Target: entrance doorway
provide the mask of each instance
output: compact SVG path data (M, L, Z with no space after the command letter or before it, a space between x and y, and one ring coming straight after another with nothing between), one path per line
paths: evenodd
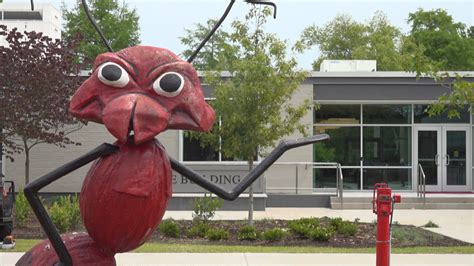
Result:
M470 185L471 166L470 165L471 159L470 126L419 126L415 128L415 162L416 176L418 176L419 164L422 167L426 177L426 190L437 192L456 192L469 191Z

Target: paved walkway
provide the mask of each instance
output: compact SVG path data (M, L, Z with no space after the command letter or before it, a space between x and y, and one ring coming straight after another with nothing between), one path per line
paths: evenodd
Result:
M409 224L419 226L426 224L430 220L438 225L440 228L426 228L429 230L457 239L474 244L474 210L399 210L395 209L393 221L402 224ZM262 219L266 218L290 220L305 217L321 217L325 216L332 217L341 217L348 220L353 220L357 218L362 222L371 222L376 220L376 215L370 210L335 210L327 208L268 208L264 211L258 211L254 212L255 219ZM231 219L235 220L247 218L247 211L217 211L215 219ZM192 211L167 211L164 218L183 219L192 219Z
M118 265L155 265L162 266L167 265L192 266L217 265L240 266L248 266L281 265L289 266L294 265L316 265L320 266L325 265L337 265L341 266L346 265L375 265L375 255L369 254L266 254L244 253L190 253L186 254L180 253L128 253L116 255L116 260ZM470 266L474 265L474 255L470 254L462 255L449 255L417 254L413 255L403 254L396 254L392 256L392 265L400 265L404 266L413 265L429 265ZM0 264L5 266L12 265L22 256L22 253L0 253Z

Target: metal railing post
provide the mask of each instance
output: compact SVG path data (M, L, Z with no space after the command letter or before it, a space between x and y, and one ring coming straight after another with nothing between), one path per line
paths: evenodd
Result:
M426 201L426 176L424 172L423 168L421 164L418 164L418 176L417 193L417 197L419 197L423 199L423 206L425 209Z
M422 176L423 180L423 204L425 208L426 200L426 177L422 168L423 174L423 178Z
M341 209L343 209L343 204L344 200L343 197L343 176L341 166L338 162L338 164L337 168L339 179L339 189L340 189L339 193L341 205Z
M420 172L419 167L416 168L417 183L416 185L417 197L420 197L420 181L421 183Z
M298 176L299 178L298 174L299 176L298 169L298 165L297 163L295 169L296 169L295 173L296 171L295 175L296 173L295 178L295 193L298 194Z

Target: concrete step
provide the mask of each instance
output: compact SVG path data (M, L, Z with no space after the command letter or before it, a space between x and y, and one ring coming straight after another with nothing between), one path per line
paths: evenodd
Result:
M396 209L474 209L474 199L469 197L437 198L426 198L425 200L418 198L402 198L402 202L396 204ZM332 209L372 209L372 198L364 197L344 197L342 206L340 199L336 197L330 197L330 205Z
M266 207L273 208L289 208L293 207L304 208L330 208L330 199L331 195L312 194L304 195L298 195L276 194L269 194L266 203Z

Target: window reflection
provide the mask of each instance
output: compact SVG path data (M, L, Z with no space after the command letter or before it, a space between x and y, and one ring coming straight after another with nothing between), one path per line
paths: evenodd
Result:
M364 127L363 132L364 151L363 162L364 165L375 166L411 166L411 127Z
M314 162L337 162L343 165L360 165L360 127L341 127L315 126L315 134L327 133L330 137L330 139L325 141L314 144Z
M432 116L430 117L426 111L429 105L414 105L414 122L417 123L470 123L470 117L469 106L465 106L464 110L459 111L460 117L449 118L447 112L443 113L439 115Z
M360 105L320 105L318 109L314 111L314 122L322 124L360 124Z
M210 146L202 147L200 142L198 139L192 138L187 134L183 134L183 161L218 161L218 153L213 149Z
M412 190L411 177L411 169L363 169L363 189L372 190L376 183L387 183L389 187L395 190Z
M336 168L327 168L321 169L314 169L314 188L336 188ZM343 183L344 189L355 190L360 190L360 168L342 168L343 178Z
M411 105L363 105L363 118L364 124L411 124Z

